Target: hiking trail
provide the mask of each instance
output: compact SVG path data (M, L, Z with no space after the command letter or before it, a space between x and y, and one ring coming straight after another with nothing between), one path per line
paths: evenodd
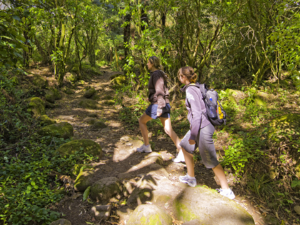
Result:
M90 164L95 169L89 176L89 180L96 181L107 177L117 178L122 185L126 187L126 194L122 195L118 195L110 199L110 209L103 211L108 212L109 216L97 217L93 214L92 208L99 203L89 200L83 201L83 192L73 191L72 196L67 196L53 207L53 210L60 212L63 218L69 220L72 225L97 224L126 224L130 215L139 204L157 204L173 217L173 224L184 224L180 220L176 220L171 211L173 201L175 197L188 187L188 186L179 182L178 177L182 175L186 174L185 164L171 162L176 155L176 148L169 136L165 135L160 135L152 136L149 140L156 144L152 153L138 153L134 150L142 144L142 137L138 125L135 130L130 130L119 118L119 111L123 106L110 104L115 92L110 83L110 77L121 72L114 72L108 69L102 69L103 76L94 76L90 81L77 85L74 93L69 95L64 93L61 100L56 101L57 107L45 110L47 115L58 122L69 122L73 127L74 131L74 135L73 139L88 139L98 143L102 148L103 154L99 161ZM251 200L251 196L240 195L241 191L237 188L233 186L233 190L236 195L234 201L247 211L253 218L256 224L265 225L262 214L266 213ZM219 187L214 179L213 171L205 168L198 160L195 165L195 172L198 185L203 185L208 187L214 189ZM87 109L79 106L80 102L86 98L83 97L85 88L89 86L95 88L97 97L94 101L96 101L98 106L96 109ZM88 123L94 118L102 122L106 125L97 129ZM228 177L229 184L232 185L232 178ZM217 140L220 144L223 140Z

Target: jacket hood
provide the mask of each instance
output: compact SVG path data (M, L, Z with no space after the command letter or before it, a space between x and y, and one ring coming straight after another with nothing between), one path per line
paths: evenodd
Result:
M185 92L188 87L191 86L198 86L196 87L200 88L200 83L196 82L197 83L192 83L185 85L183 88L179 89L183 92Z

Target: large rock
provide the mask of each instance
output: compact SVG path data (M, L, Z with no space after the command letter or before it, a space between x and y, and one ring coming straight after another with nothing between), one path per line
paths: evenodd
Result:
M48 85L48 80L43 77L39 75L35 75L37 74L33 75L33 84L41 88L46 88Z
M89 98L91 98L96 92L97 91L93 88L88 89L84 94L84 97Z
M80 101L79 104L80 107L90 109L96 109L98 108L98 104L97 101L89 99L84 99Z
M122 188L118 179L114 177L106 177L108 178L104 178L98 181L91 186L91 190L90 195L93 200L96 200L103 203L108 203L111 198L121 193L122 189Z
M46 126L41 129L39 133L42 135L46 136L50 136L55 137L67 139L72 137L73 135L73 129L72 125L66 122L62 122L60 123L54 124Z
M174 213L176 218L182 221L186 222L194 220L199 220L201 225L221 225L225 224L246 225L254 225L255 223L251 215L242 207L234 201L227 198L219 194L214 190L209 189L204 187L193 187L195 188L188 187L179 194L174 201L173 206Z
M56 89L54 88L49 89L51 90L46 91L46 93L45 98L48 102L53 103L56 101L54 100L58 100L62 98L62 96L60 92Z
M229 99L229 100L235 103L239 103L240 101L241 100L247 97L247 95L243 92L239 90L229 89L228 89L225 91L229 93L228 97Z
M65 219L61 219L57 220L53 222L50 224L48 225L72 225L71 222Z
M128 221L127 224L130 225L147 225L152 224L159 225L157 224L164 225L172 225L172 218L166 213L164 209L162 209L155 205L148 205L142 204L144 205L139 205L130 216Z
M83 170L78 174L78 175L75 181L75 182L74 186L75 190L80 191L82 192L86 190L86 188L90 186L94 183L93 176L95 172L95 169L93 168L87 168Z
M45 114L45 105L43 101L43 100L38 97L33 97L28 100L29 104L28 102L28 110L32 112L33 112L34 116L34 117L38 117Z
M41 115L39 118L39 120L42 126L47 126L53 124L54 124L57 122L51 119L46 115Z
M97 143L91 140L81 139L83 140L74 140L64 144L60 146L57 150L62 156L69 155L73 154L73 155L77 152L83 152L89 155L101 157L102 155L102 150L101 146Z

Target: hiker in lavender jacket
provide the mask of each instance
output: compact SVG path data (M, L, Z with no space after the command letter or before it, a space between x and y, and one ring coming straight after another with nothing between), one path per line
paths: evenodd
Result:
M151 103L144 113L139 119L139 126L144 140L144 144L141 147L137 148L137 152L150 152L152 151L151 147L149 143L148 132L146 123L151 120L159 118L160 119L166 133L170 136L176 147L176 148L180 150L180 140L176 134L173 130L171 124L170 113L169 94L167 86L167 79L166 75L160 68L160 60L155 56L151 56L148 61L147 66L150 71L150 77L148 85L149 94L148 97L148 101ZM185 161L181 150L181 157L180 161Z
M219 163L217 159L214 143L212 137L215 130L214 126L211 123L206 117L206 109L199 86L199 83L195 83L197 79L197 75L192 67L182 67L178 72L178 77L181 83L186 85L180 90L186 93L186 107L188 111L188 118L190 125L190 129L181 141L180 144L184 155L187 168L187 175L179 177L180 182L186 183L194 188L197 184L194 173L194 166L193 153L198 145L202 161L206 168L211 168L221 183L221 188L217 191L222 195L232 199L236 197L228 185L223 168Z

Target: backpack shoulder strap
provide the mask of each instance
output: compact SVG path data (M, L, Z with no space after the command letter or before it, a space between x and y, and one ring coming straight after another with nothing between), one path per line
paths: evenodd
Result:
M207 88L206 84L202 83L204 84L200 84L200 89L203 99L207 98L206 97Z

